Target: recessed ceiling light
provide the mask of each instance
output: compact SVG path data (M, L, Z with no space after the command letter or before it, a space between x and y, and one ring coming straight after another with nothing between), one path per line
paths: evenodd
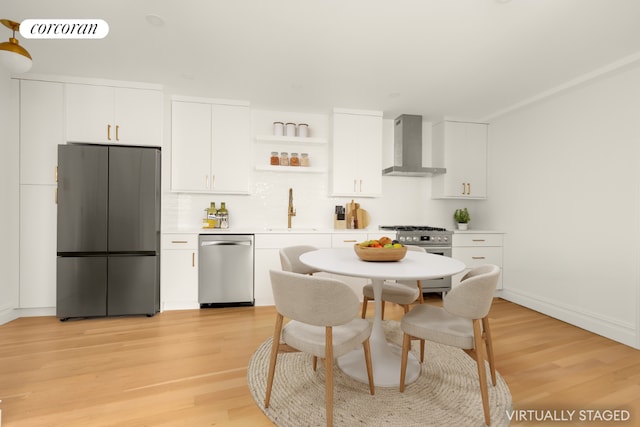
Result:
M161 16L154 14L149 14L145 16L146 21L151 25L158 27L164 26L165 24L165 20Z

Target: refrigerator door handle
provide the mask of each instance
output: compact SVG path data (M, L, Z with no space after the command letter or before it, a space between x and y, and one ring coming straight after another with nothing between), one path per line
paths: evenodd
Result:
M208 246L232 246L236 245L251 246L252 242L250 240L246 241L207 241L201 242L201 246L203 247Z

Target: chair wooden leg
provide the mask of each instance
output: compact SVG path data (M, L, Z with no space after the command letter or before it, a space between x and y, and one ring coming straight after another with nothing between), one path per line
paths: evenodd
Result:
M362 312L361 316L363 320L366 316L366 314L369 298L366 296L364 296L362 306Z
M270 398L274 377L279 345L283 322L283 315L279 313L277 315L273 338L270 360L268 375L267 385L265 399L265 408L269 408Z
M490 329L488 316L485 316L482 320L484 339L486 346L486 351L489 363L492 382L493 386L496 386L496 374L494 358L494 354L492 342L492 338Z
M375 394L375 388L374 381L372 364L369 337L363 342L363 346L367 371L369 384L370 388L370 394L373 395Z
M419 281L418 279L417 284L419 291L419 296L418 300L420 304L423 304L424 302L424 297L423 293L422 284L420 280Z
M411 344L411 336L405 333L403 336L403 341L401 362L400 379L400 392L404 392L406 374L406 370L408 358L408 354Z
M331 427L333 424L333 354L332 331L332 327L326 327L325 354L325 394L326 416L326 423L327 427Z
M317 369L317 360L318 360L317 356L313 356L313 370L316 371Z
M480 319L473 319L474 342L479 380L482 399L485 423L489 426L491 423L488 398L488 389L485 364L485 354L484 344L482 338L481 323Z
M404 310L404 314L407 314L409 312L409 308L410 308L408 304L406 304L402 305L402 306Z
M385 302L383 299L381 302L381 320L384 320L385 306Z
M420 342L420 362L423 363L424 363L425 344L425 340L421 339Z

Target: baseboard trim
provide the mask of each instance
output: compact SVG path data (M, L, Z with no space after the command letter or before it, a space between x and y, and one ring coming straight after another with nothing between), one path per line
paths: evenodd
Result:
M5 324L17 319L19 316L20 318L19 314L16 309L10 308L6 308L4 309L0 309L0 325Z
M517 291L507 289L503 289L499 297L504 299L534 310L567 323L629 346L633 348L640 349L638 345L638 335L640 332L635 329L634 325L594 313L582 310L578 307L563 304L533 295Z
M17 308L16 310L18 313L18 317L31 317L52 316L56 315L56 307L39 307L37 308Z

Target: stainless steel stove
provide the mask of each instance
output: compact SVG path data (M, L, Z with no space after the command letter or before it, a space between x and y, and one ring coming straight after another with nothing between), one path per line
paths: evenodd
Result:
M451 236L454 233L443 228L427 226L380 226L379 230L391 230L396 231L397 235L396 239L404 244L409 244L426 247L440 246L451 247Z
M429 253L451 257L452 251L452 236L453 232L440 227L422 226L397 226L379 226L380 230L396 231L396 239L403 244L423 247ZM442 292L443 295L451 289L451 277L427 280L422 280L423 293L438 292ZM412 283L402 282L410 285Z

